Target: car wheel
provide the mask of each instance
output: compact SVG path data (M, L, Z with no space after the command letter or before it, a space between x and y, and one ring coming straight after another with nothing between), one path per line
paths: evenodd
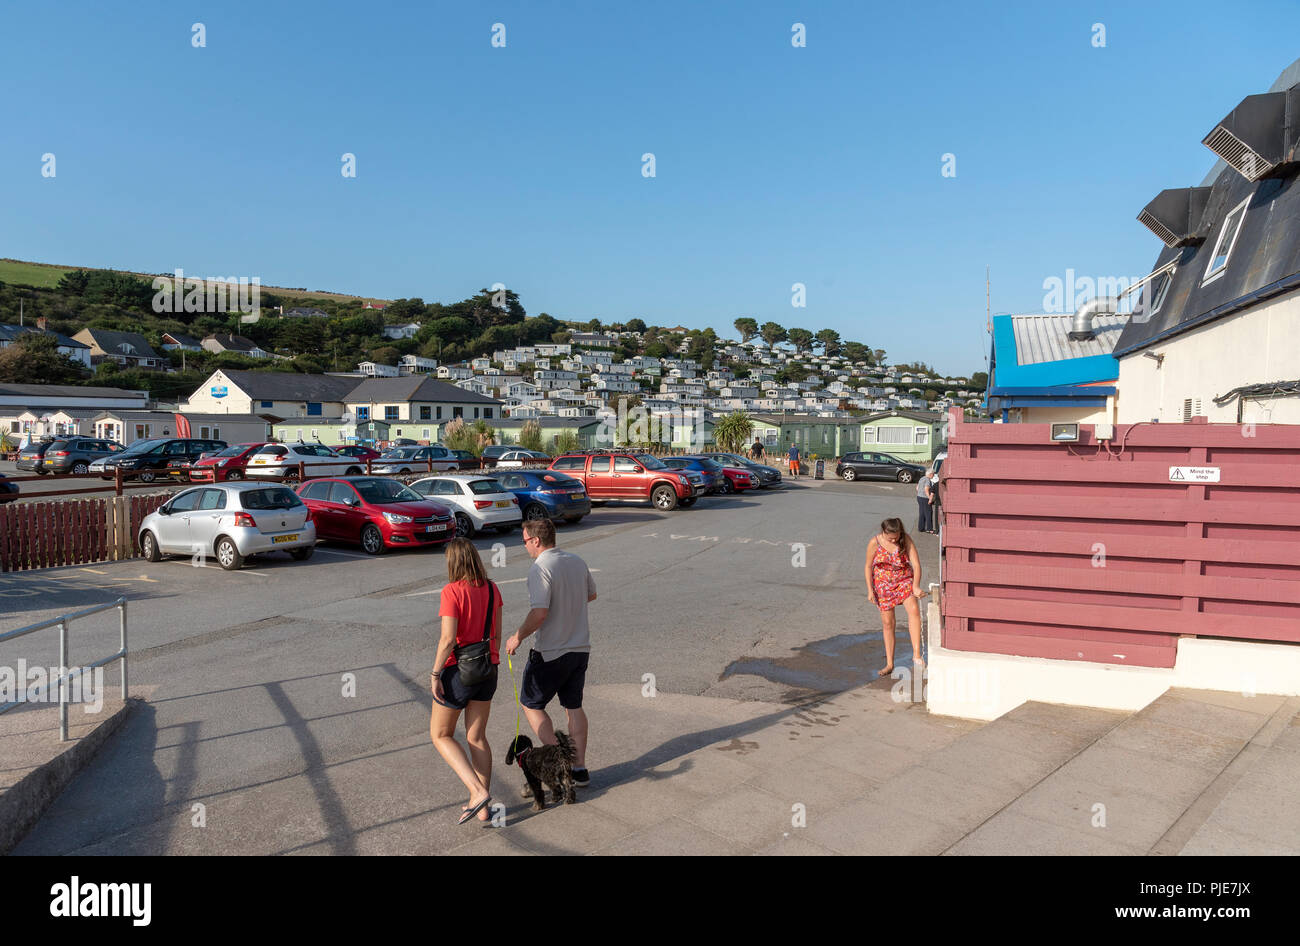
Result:
M303 561L310 559L314 552L314 546L309 546L290 550L290 554L294 560Z
M153 471L145 470L138 475L142 483L152 483L155 479L155 474Z
M226 479L230 481L241 480L245 477L241 470L236 469L229 471L226 475Z
M856 480L856 471L850 467L843 469L841 474L843 479L850 482Z
M234 542L231 538L224 536L217 541L215 550L217 559L222 568L226 570L238 570L243 564L243 558Z
M372 555L383 554L386 549L382 533L375 525L369 523L361 532L361 545L365 552Z
M910 470L900 470L897 475L897 481L906 484L913 482L914 476Z
M161 560L161 554L159 550L155 536L149 531L144 531L140 538L140 542L143 558L150 563L155 563Z
M352 476L361 475L362 471L359 467L353 466L348 468L345 475Z
M537 521L549 518L548 512L542 504L538 503L531 503L524 509L524 518L527 520Z
M655 507L662 510L669 511L675 509L678 504L678 500L676 492L671 486L662 485L654 489L652 496L652 500Z
M724 482L721 491L724 494L732 494L736 492L734 484L729 479Z
M457 513L455 517L456 525L456 537L461 538L471 538L474 534L474 527L472 522L466 514L462 513Z
M71 472L75 475L85 475L89 470L88 464L82 462L78 462L73 465Z

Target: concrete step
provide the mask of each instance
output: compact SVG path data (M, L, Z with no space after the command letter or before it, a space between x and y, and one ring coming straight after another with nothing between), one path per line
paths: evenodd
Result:
M939 854L947 851L1127 719L1126 713L1028 702L1000 718L944 743L918 746L914 763L884 779L864 796L834 810L807 829L807 839L830 850L847 854ZM886 721L874 739L893 738L899 724Z
M1233 764L1281 711L1287 699L1277 696L1251 696L1215 691L1171 689L1139 712L1124 719L979 826L951 848L952 854L1170 854L1182 852L1188 840L1204 830L1204 844L1213 844L1212 819L1249 764ZM1235 801L1222 816L1245 816ZM1281 771L1293 760L1279 756ZM1275 816L1283 802L1268 806ZM1259 794L1242 797L1259 804Z

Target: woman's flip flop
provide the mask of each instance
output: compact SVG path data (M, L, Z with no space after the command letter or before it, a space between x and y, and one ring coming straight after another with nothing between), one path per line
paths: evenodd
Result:
M464 809L462 815L456 824L462 825L474 818L478 813L481 810L491 802L491 796L489 795L481 802L470 808Z

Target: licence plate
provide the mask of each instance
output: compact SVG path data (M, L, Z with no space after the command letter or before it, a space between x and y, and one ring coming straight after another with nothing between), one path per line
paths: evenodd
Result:
M447 528L447 524L433 524L425 527L425 531L428 532L443 531Z
M292 534L288 535L284 535L273 537L273 544L289 542L295 541L299 538L299 534Z
M255 459L252 461L254 465L263 465L269 462L264 459Z
M504 500L499 500L495 502L495 506L499 508L503 508L508 507L511 505L510 501Z
M580 492L579 493L570 494L569 500L573 502L581 501L585 498L585 494Z

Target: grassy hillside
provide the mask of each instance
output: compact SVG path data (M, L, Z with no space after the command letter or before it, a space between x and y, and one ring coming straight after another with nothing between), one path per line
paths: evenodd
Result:
M55 288L63 275L77 268L50 264L28 262L5 258L0 260L0 283L38 288ZM390 300L378 298L296 288L286 288L263 285L261 290L292 300L295 304L308 302L313 299L347 301L358 299L364 302L385 303ZM150 274L134 272L130 274L152 281L155 275L172 276L172 273ZM198 274L187 274L187 278L198 278Z

